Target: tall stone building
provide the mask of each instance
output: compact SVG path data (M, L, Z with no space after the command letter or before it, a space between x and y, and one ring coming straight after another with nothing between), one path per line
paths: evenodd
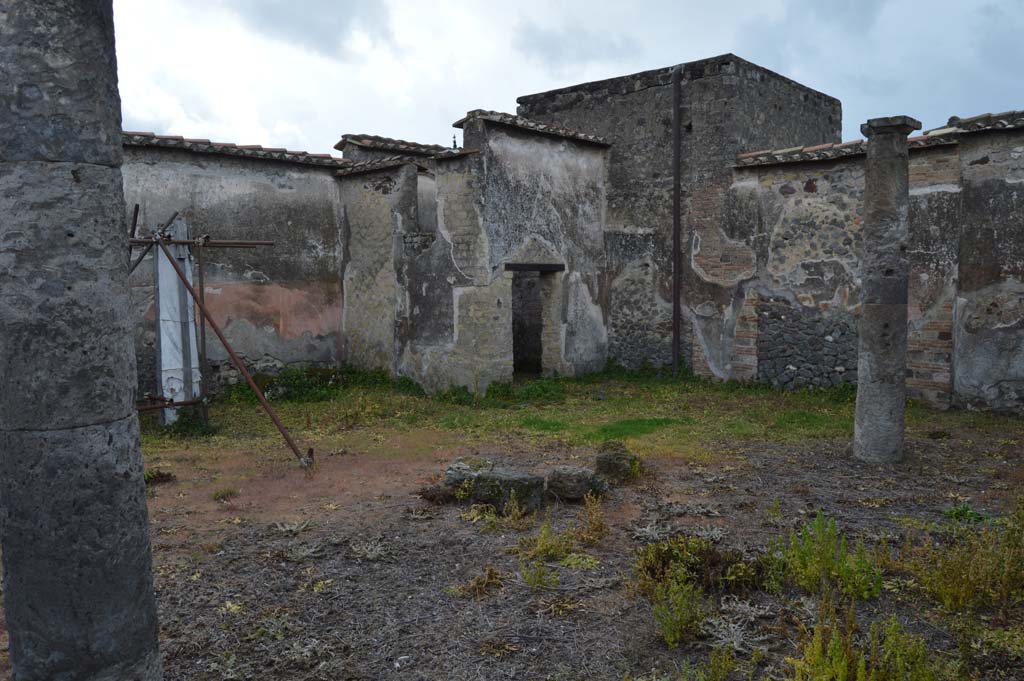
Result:
M337 145L344 158L125 132L125 191L128 211L139 202L144 225L154 225L179 210L196 234L277 241L274 250L217 254L207 276L207 299L248 362L266 372L294 363L351 364L410 377L431 391L458 385L480 392L520 370L573 375L599 370L611 361L629 367L668 364L672 353L673 120L679 120L682 245L680 350L683 363L698 374L722 379L757 380L788 388L855 381L863 216L863 140L841 143L841 102L731 54L681 65L677 112L668 68L520 97L516 114L476 110L454 123L465 131L462 149L349 133ZM911 139L909 393L933 404L1022 409L1024 401L1024 213L1019 185L1024 179L1024 112L952 120L948 126ZM136 273L137 344L143 388L152 375L152 274ZM217 368L226 367L222 350L210 353Z

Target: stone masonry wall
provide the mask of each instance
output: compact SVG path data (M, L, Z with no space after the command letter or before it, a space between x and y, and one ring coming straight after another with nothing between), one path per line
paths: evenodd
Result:
M953 366L955 403L965 406L984 406L1000 410L1024 411L1024 131L995 131L962 136L960 149L962 185L962 234L959 244L959 284L953 309Z
M910 180L908 395L940 407L959 405L1012 410L1024 407L1024 288L1019 283L1024 277L1024 210L1018 183L1024 182L1024 134L1012 130L958 135L922 148L911 147ZM781 386L827 385L856 380L856 316L859 311L860 260L864 178L862 156L738 168L730 191L726 229L750 229L756 236L757 273L746 285L759 293L757 343L757 379Z
M344 264L342 314L344 341L343 357L345 362L362 369L383 369L389 372L395 372L396 317L401 296L396 273L405 243L403 237L404 231L417 222L417 166L407 164L376 171L338 177L342 209L342 234Z
M683 337L683 358L694 357L693 368L707 367L714 375L729 377L730 367L743 365L732 353L736 322L747 295L737 289L754 270L745 235L722 232L726 193L732 181L731 167L737 152L753 147L836 141L841 124L840 102L729 54L683 65L681 109L685 244L683 302L686 322ZM668 364L671 354L672 114L671 69L662 69L518 98L521 116L601 135L610 140L607 232L607 268L602 275L608 290L610 358L627 366Z
M545 373L569 375L602 369L608 353L600 273L604 257L605 148L471 118L465 123L466 154L436 161L434 181L437 211L436 233L416 248L406 247L405 259L399 270L399 282L410 302L400 318L399 373L410 376L431 392L459 385L481 394L492 381L511 381L513 374L513 272L504 270L507 264L540 264L565 266L565 272L545 273L538 279L542 322L541 366Z
M123 170L127 225L135 203L140 205L138 234L149 234L177 211L187 222L194 236L208 234L215 239L272 240L275 246L256 249L206 249L206 303L236 350L252 370L273 372L289 364L333 364L341 360L341 285L340 204L333 168L269 160L201 154L179 149L126 146ZM156 391L154 280L152 254L145 259L130 279L140 391ZM235 383L239 377L212 331L207 334L210 361L216 379Z

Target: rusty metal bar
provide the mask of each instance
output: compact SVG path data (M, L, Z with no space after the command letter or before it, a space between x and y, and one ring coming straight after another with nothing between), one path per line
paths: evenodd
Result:
M200 311L199 318L199 341L200 395L203 400L200 410L204 426L209 426L209 410L205 398L207 394L207 357L205 316ZM195 250L197 261L199 297L195 302L200 309L205 306L205 286L203 246L199 245Z
M249 248L274 246L275 242L271 241L247 241L200 239L189 240L161 239L162 242L171 245L199 246L231 248ZM132 246L152 244L152 239L144 239L138 238L129 240Z
M247 370L242 362L229 343L218 325L204 305L198 303L198 295L188 280L180 266L171 254L165 242L157 239L157 244L164 253L181 281L196 302L214 332L225 348L237 369L244 377L260 403L296 457L303 468L309 468L313 463L313 449L309 448L306 457L301 454L297 445Z
M150 251L155 243L150 241L142 252L130 265L129 272L130 276Z
M136 203L134 204L133 215L130 229L128 235L129 241L128 256L130 261L132 249L131 240L135 238L136 236L140 206Z
M198 404L202 404L202 400L189 400L185 401L177 401L179 402L169 401L161 402L150 404L136 405L136 410L140 412L158 410L162 409L186 406L190 406Z

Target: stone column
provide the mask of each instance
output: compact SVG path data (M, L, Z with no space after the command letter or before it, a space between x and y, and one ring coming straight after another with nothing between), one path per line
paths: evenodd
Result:
M863 237L861 311L859 329L858 383L853 454L860 460L872 462L897 462L902 460L903 451L907 337L907 311L909 267L907 253L909 196L907 135L922 124L909 116L870 119L860 130L868 138L865 171L865 214Z
M3 594L14 680L149 681L161 678L146 501L134 398L136 381L127 289L126 232L121 171L120 104L117 81L111 0L4 0L0 6L0 511L4 575Z

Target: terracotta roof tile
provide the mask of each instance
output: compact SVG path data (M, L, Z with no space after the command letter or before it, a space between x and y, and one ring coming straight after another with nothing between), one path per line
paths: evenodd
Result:
M344 134L334 148L342 151L347 143L367 148L400 152L407 155L421 155L428 156L447 151L446 147L440 145L422 144L404 140L364 134Z
M542 134L566 138L603 146L610 146L609 142L601 137L577 131L541 123L523 117L494 111L478 110L469 111L466 116L454 123L453 127L462 128L468 120L480 119L528 130Z
M281 148L265 148L259 145L238 145L231 143L213 142L203 139L187 139L180 136L157 135L147 132L123 131L122 136L123 146L146 147L156 147L181 149L192 152L224 155L265 160L286 162L317 166L338 168L346 166L351 162L325 154L311 154L300 151L291 151Z
M952 133L968 133L992 130L1015 129L1024 128L1024 110L1014 110L994 114L990 113L982 114L967 118L951 117L945 126L924 132L924 136L934 136Z
M393 168L409 164L415 165L421 169L427 169L422 164L423 159L420 157L408 156L392 156L385 158L362 162L349 163L346 167L337 171L336 175L340 177L344 177Z

